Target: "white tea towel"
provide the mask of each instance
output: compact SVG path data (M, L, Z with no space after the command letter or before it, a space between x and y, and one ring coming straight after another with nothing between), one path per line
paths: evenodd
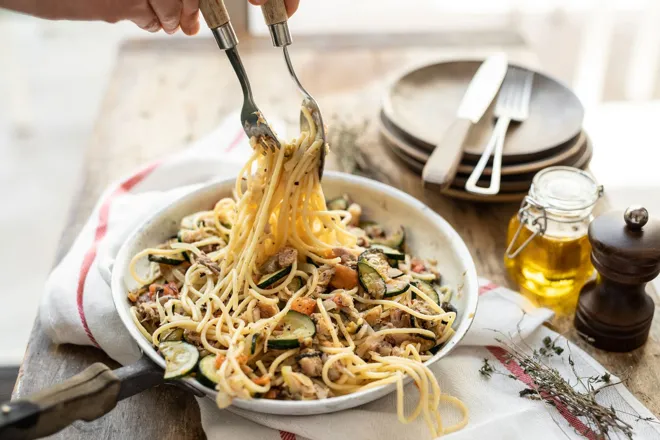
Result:
M112 185L105 191L70 251L52 273L47 283L40 312L43 327L55 342L97 346L122 364L136 361L141 353L117 316L107 281L110 264L127 235L152 212L177 197L210 180L235 176L251 151L240 126L238 115L232 115L215 132L178 154L146 167ZM507 362L505 351L496 345L494 328L505 335L520 332L530 346L540 347L545 336L558 337L541 324L553 314L547 309L535 308L521 295L481 280L481 295L479 309L471 330L457 349L433 367L443 391L463 400L471 412L467 428L447 437L453 439L550 439L597 438L585 423L559 404L552 408L539 402L519 397L519 391L525 388L530 379L516 362ZM422 418L408 426L399 423L396 414L395 393L370 404L333 414L303 417L279 416L252 413L234 408L221 412L210 399L199 399L203 425L209 439L300 439L324 440L329 439L422 439L430 437ZM657 424L634 420L653 416L621 385L606 388L599 396L603 402L632 415L626 416L635 427L638 439L660 439ZM605 369L575 346L560 338L559 343L572 358L581 376L604 375ZM547 360L568 378L572 377L565 356L556 356ZM494 374L489 380L479 373L485 358L502 374ZM452 407L442 407L442 415L447 425L457 421L458 413ZM406 407L410 408L417 396L413 385L406 387Z

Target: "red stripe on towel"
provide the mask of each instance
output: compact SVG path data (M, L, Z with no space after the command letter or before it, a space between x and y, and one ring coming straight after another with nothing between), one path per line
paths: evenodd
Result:
M225 148L224 152L229 152L231 151L239 145L241 140L245 137L246 137L245 132L241 130L236 136L226 149Z
M533 380L516 361L509 358L506 351L502 347L489 346L486 347L495 358L512 374L519 380L532 389L536 389L536 385L534 384ZM597 440L597 435L576 416L570 412L568 408L556 398L553 398L554 406L566 421L580 434L586 438L592 440Z
M491 282L488 282L488 283L484 285L479 287L478 294L480 296L499 287L495 284Z
M281 440L296 440L296 435L292 433L284 431L279 431Z
M85 254L79 274L77 289L77 308L83 328L93 345L100 348L89 328L85 315L83 302L84 298L84 288L87 277L92 264L96 257L98 244L105 236L107 232L108 222L111 202L119 195L127 192L149 175L160 163L157 162L148 166L133 176L121 183L108 197L103 203L100 208L98 222L93 242L90 248Z

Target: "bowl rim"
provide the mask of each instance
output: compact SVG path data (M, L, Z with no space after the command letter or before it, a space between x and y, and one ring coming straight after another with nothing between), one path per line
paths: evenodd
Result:
M457 284L466 299L466 306L455 333L435 355L423 364L431 366L450 353L463 338L473 323L478 304L478 280L474 261L464 241L451 225L441 216L416 198L398 189L383 183L363 177L336 171L325 171L324 176L325 181L347 182L379 192L390 198L396 199L416 209L434 223L445 234L447 241L452 243L453 252L461 262L464 269L461 280L457 280ZM127 268L132 255L128 255L129 249L153 223L165 216L173 207L189 199L193 199L216 187L221 187L235 183L235 177L210 181L170 202L145 219L129 236L121 246L112 265L111 290L114 304L122 323L139 347L143 355L145 354L161 368L165 369L165 361L135 326L125 304L126 298L126 287L124 283L126 271L115 270L118 262L126 261L121 265ZM263 399L233 399L232 406L264 413L279 414L300 414L303 410L309 414L322 414L358 406L375 400L389 394L395 390L396 384L392 383L340 396L317 400L291 401ZM179 381L198 395L203 394L213 399L218 392L203 385L193 378L184 378ZM406 374L404 385L413 379Z

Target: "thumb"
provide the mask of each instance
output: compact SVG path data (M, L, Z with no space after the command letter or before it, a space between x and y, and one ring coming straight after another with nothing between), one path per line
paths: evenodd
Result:
M260 6L266 3L269 0L248 0L250 3L256 6Z

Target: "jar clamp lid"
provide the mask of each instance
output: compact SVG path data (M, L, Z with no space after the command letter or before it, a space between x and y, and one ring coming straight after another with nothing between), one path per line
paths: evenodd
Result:
M507 248L506 253L507 258L515 258L536 236L545 234L549 215L554 221L563 222L571 222L583 219L591 215L593 207L603 193L603 185L598 185L594 178L586 172L576 168L565 166L556 166L547 168L537 173L534 178L528 194L523 201L518 212L519 226ZM534 231L516 250L512 249L525 224Z

